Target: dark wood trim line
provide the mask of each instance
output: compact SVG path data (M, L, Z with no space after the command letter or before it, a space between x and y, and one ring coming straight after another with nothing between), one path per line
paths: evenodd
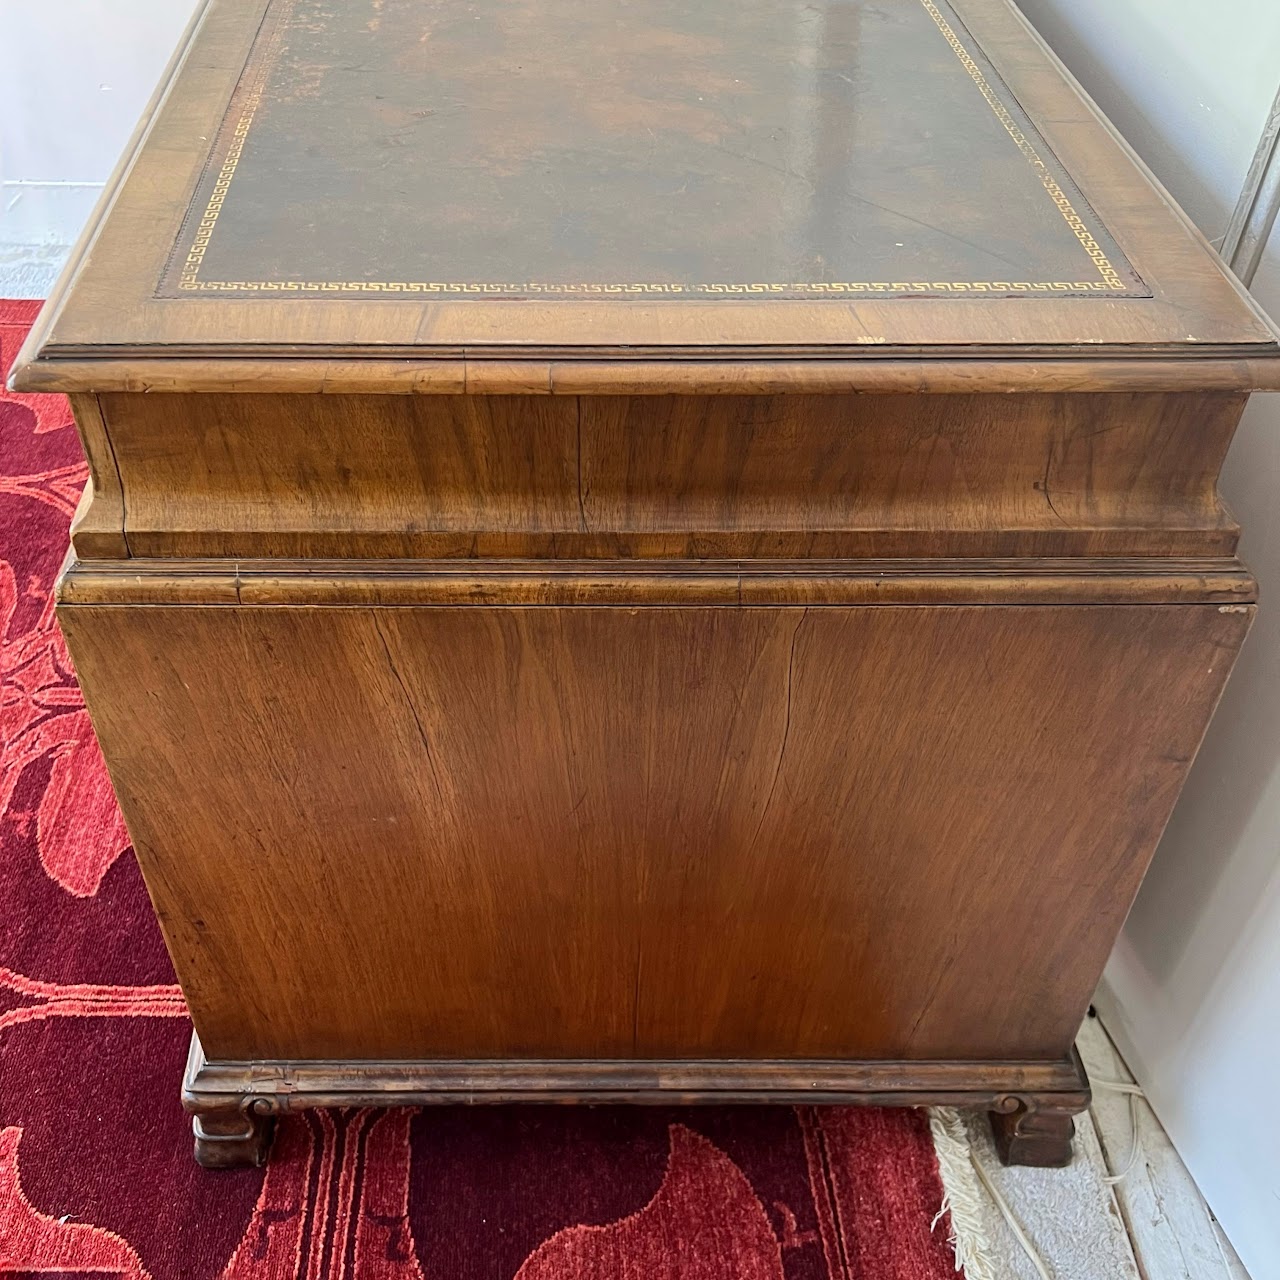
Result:
M1078 1051L1057 1062L607 1061L208 1061L194 1032L182 1087L182 1105L192 1114L196 1161L208 1169L266 1163L275 1117L313 1107L376 1107L457 1104L545 1103L874 1105L971 1107L990 1111L997 1149L1003 1162L1058 1167L1071 1161L1072 1115L1087 1108L1092 1094Z
M1078 1053L1051 1062L795 1061L520 1060L516 1061L210 1061L194 1033L182 1088L182 1104L192 1113L247 1106L259 1114L279 1114L309 1107L414 1105L442 1103L615 1102L664 1104L754 1102L891 1105L961 1105L1012 1113L1019 1105L1019 1094L1062 1095L1062 1101L1088 1106L1089 1083Z
M1128 558L791 561L695 561L259 560L249 561L162 559L72 560L66 566L57 588L60 608L90 605L327 606L724 606L728 607L894 605L1176 604L1201 603L1244 608L1257 599L1257 584L1247 568L1234 556L1217 559L1132 559Z
M879 349L873 358L862 352L834 355L828 348L811 358L690 358L680 351L623 358L612 352L595 359L587 349L575 349L563 359L508 348L489 359L466 355L395 358L334 351L322 357L290 355L160 357L119 351L89 357L20 359L10 379L11 388L24 392L190 392L332 394L496 394L729 395L805 393L958 394L973 392L1280 391L1280 352L1271 346L1121 355L1093 347L1058 349L1051 355L1018 358L984 349L966 357Z

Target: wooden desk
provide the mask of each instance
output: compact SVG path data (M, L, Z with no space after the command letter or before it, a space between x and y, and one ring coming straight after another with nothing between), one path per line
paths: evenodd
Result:
M1280 387L1278 335L1004 0L709 1L214 0L200 14L94 225L23 354L16 387L70 393L92 470L58 610L197 1031L184 1090L205 1164L263 1158L270 1115L308 1105L547 1099L959 1103L990 1109L1008 1160L1062 1164L1088 1090L1072 1039L1249 626L1255 593L1215 479L1250 390Z

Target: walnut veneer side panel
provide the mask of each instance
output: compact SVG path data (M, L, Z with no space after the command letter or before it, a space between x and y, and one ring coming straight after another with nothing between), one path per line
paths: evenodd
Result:
M215 1059L627 1058L1062 1059L1178 792L1253 612L1247 605L697 609L63 606L60 615L167 940L206 1051Z
M758 557L1108 555L1231 555L1238 531L1216 495L1217 475L1246 398L1236 393L598 397L594 396L102 395L101 469L119 470L128 552L137 557Z

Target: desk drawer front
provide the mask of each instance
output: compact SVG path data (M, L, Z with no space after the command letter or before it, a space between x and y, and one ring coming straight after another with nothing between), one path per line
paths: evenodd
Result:
M104 506L94 528L116 521L129 554L141 557L657 557L662 558L1094 555L1225 555L1234 551L1237 528L1218 500L1215 480L1245 397L1226 394L1078 394L1065 395L597 396L107 395L78 401L78 414Z

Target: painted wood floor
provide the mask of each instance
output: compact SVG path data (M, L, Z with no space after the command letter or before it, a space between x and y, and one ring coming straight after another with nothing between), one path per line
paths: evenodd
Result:
M1003 1170L979 1139L970 1139L975 1159L979 1160L1034 1247L1045 1270L1041 1272L1001 1227L1001 1252L1010 1280L1236 1280L1250 1280L1146 1100L1107 1086L1106 1080L1133 1084L1133 1077L1098 1019L1088 1018L1077 1041L1094 1085L1094 1103L1087 1114L1077 1119L1078 1160L1090 1161L1095 1168L1074 1170L1072 1178L1037 1170ZM1129 1168L1127 1173L1108 1188L1103 1180ZM1123 1223L1123 1233L1116 1230L1116 1217ZM1135 1120L1138 1149L1134 1157ZM1124 1254L1124 1236L1131 1252Z

